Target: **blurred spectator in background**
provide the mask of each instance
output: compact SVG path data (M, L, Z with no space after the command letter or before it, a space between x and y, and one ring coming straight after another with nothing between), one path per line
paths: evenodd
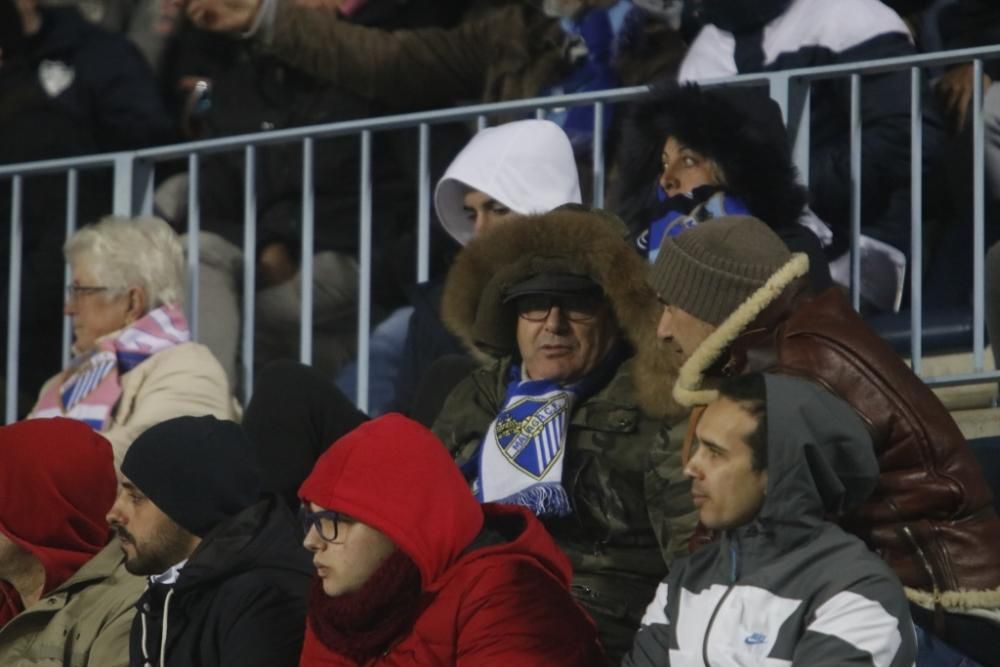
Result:
M823 0L701 0L699 19L706 24L690 47L678 74L682 81L700 81L740 74L836 64L915 54L909 28L897 14L877 0L844 0L834 3ZM872 288L862 287L862 293L882 309L897 307L902 294L910 227L910 110L909 75L905 72L862 77L861 104L862 152L861 202L863 231L870 239L871 252L863 252L863 282L872 283ZM840 258L848 248L851 213L850 126L850 82L843 78L812 84L811 155L808 181L812 210L834 230L831 256ZM924 164L932 162L940 150L941 132L936 117L925 113L924 132ZM838 281L847 282L846 258L831 266Z
M171 125L149 67L132 44L88 23L72 8L38 8L36 0L0 0L0 164L5 164L138 148L167 140L172 136ZM60 331L52 322L52 313L58 310L65 271L60 249L65 237L66 177L58 175L26 178L23 183L22 207L23 247L22 334L20 388L22 396L32 395L44 379L58 369L60 354ZM111 178L107 170L81 171L77 207L79 221L94 220L110 208ZM0 275L9 275L10 234L0 234ZM11 208L10 180L0 183L0 208L6 224ZM0 294L0 318L7 323L7 289Z
M154 71L158 72L167 40L176 23L176 16L164 11L166 3L161 0L39 0L42 7L75 7L86 20L106 30L126 37L142 54Z
M184 20L165 54L164 83L187 138L203 139L371 117L408 109L367 100L338 85L291 66L256 47L256 43L200 31ZM358 281L359 140L352 137L317 140L314 155L314 365L331 377L343 363L354 356ZM301 310L302 144L294 142L284 145L259 147L256 153L257 238L254 251L258 281L255 329L255 364L258 368L276 358L299 358L299 331ZM241 378L237 375L243 255L244 151L238 150L204 157L200 171L201 279L202 339L217 353L235 385ZM387 251L413 242L417 146L411 132L379 133L373 143L373 225L376 262L374 289L377 302L402 302L402 291L394 285L404 263ZM458 2L371 0L323 5L346 22L383 28L451 24L457 17ZM187 180L184 174L169 179L156 194L159 211L181 231L187 223ZM435 128L431 167L433 174L443 171L441 160L466 139L463 127Z
M281 0L241 0L224 3L217 0L184 1L187 15L200 27L219 32L248 32L281 59L297 67L337 83L363 97L408 107L435 108L473 100L497 101L527 98L550 92L599 88L611 76L607 66L614 56L607 51L607 18L596 17L593 26L587 24L590 11L603 12L603 3L586 0L553 0L542 3L544 12L531 3L513 3L483 13L450 29L403 30L387 33L349 24L327 7L314 7ZM680 58L680 41L675 37L674 48L664 48L656 54L660 74L673 69ZM590 81L577 88L581 78Z

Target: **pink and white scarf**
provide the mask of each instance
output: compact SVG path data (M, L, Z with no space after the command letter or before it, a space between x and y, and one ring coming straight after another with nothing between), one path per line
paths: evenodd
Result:
M190 341L190 331L182 309L176 305L166 305L153 310L114 336L99 340L95 349L74 358L64 373L63 383L53 386L43 394L29 418L42 418L60 416L81 420L99 432L106 428L122 392L120 377L156 353L183 343Z

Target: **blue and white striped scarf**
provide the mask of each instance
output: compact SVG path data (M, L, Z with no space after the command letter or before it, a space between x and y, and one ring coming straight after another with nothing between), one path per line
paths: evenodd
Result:
M573 512L569 496L562 483L567 436L574 407L581 398L585 398L601 388L613 374L624 358L624 351L615 347L592 373L577 383L565 385L557 381L526 379L520 364L512 364L505 397L496 419L492 422L483 438L476 456L466 464L466 471L476 474L471 484L473 493L480 502L496 502L522 505L531 509L537 517L566 516Z

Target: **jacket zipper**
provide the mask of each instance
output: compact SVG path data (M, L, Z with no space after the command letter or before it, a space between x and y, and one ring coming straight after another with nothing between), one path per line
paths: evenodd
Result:
M703 662L705 667L710 667L707 653L710 634L716 618L719 611L731 592L735 588L736 580L737 562L738 554L735 546L730 546L730 551L732 559L730 582L727 589L713 610L707 626L703 641Z

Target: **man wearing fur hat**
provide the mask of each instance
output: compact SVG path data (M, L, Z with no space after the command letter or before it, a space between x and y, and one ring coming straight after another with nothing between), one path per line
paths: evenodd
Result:
M868 328L836 287L810 297L804 286L809 263L804 255L792 254L768 226L752 217L730 216L706 222L680 235L665 239L649 278L664 306L657 333L667 350L684 358L672 396L684 406L704 405L714 398L713 386L726 376L764 370L814 379L850 404L869 427L881 471L873 496L840 522L882 556L901 580L914 607L915 620L937 634L961 632L981 622L966 613L974 609L1000 609L1000 523L993 509L991 495L972 453L946 408L884 341ZM661 488L686 485L673 466L653 471ZM972 646L959 647L978 659Z
M176 417L149 428L132 444L121 465L122 487L107 517L118 538L128 571L149 577L149 586L139 601L130 639L130 666L210 667L230 665L271 667L296 666L303 641L311 569L307 553L298 546L302 535L287 505L275 496L260 498L260 481L250 446L238 424L209 417Z
M483 502L496 501L526 505L539 517L574 564L573 593L597 621L603 644L614 659L626 652L648 601L673 554L669 545L686 541L665 539L662 552L654 528L670 498L645 493L643 480L660 420L641 409L633 389L632 347L654 344L648 306L655 299L644 279L645 261L627 245L625 227L615 218L576 207L512 220L473 239L457 258L446 283L442 307L445 323L463 340L491 360L454 388L433 427L458 461L476 496ZM677 501L691 520L686 533L694 526L690 497L682 492ZM668 377L665 366L655 359L661 379Z

